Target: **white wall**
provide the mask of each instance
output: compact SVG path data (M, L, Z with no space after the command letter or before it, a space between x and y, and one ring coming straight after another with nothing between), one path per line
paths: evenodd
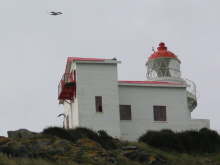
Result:
M64 107L64 112L65 116L69 115L70 111L70 107L68 103L65 102L63 103ZM64 126L66 129L68 124L66 118L64 118ZM69 122L69 124L70 124L70 123Z
M187 106L186 91L183 87L179 88L167 87L146 87L130 86L120 85L119 90L119 100L120 104L131 105L132 117L132 121L121 121L121 134L123 139L130 140L134 141L135 140L142 135L148 130L152 130L171 129L177 131L189 129L196 127L201 126L201 121L196 123L191 121L190 113ZM153 105L163 105L167 106L167 122L155 122L153 116Z
M69 128L74 128L79 126L79 121L78 106L78 100L76 99L75 98L74 102L66 101L64 103L64 114L67 116L69 116ZM67 122L65 118L65 128L67 128Z
M83 127L87 127L96 130L105 130L111 135L116 137L120 137L120 131L119 108L118 88L117 71L117 64L110 64L88 63L77 63L76 65L77 89L77 93L79 113L79 125ZM102 96L103 109L103 113L96 112L95 103L95 96Z

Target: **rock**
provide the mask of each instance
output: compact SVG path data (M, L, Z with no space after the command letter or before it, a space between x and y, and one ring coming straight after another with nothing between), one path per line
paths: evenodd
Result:
M160 155L156 155L156 156L151 155L149 158L149 162L147 162L151 165L167 165L167 161L164 157Z
M161 155L157 155L156 159L159 164L160 161L160 164L166 164L167 163L167 159Z
M138 149L137 146L124 146L123 145L122 150L137 150Z
M39 134L30 131L26 129L20 129L16 131L8 131L7 134L8 132L8 137L12 139L27 138L31 138Z
M112 164L118 164L118 162L116 158L114 157L111 157L107 158L107 161Z
M145 162L148 162L149 160L149 156L151 156L147 153L141 150L136 150L138 151L133 151L124 153L124 156L131 160L136 161L141 163Z
M124 153L124 156L133 161L136 161L140 163L146 163L152 165L166 165L167 163L167 161L163 156L159 155L151 155L147 153L144 150L138 149L133 151L128 151Z

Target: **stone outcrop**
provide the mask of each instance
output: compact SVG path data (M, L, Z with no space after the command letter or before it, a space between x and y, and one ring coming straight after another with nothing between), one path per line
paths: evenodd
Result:
M39 134L37 134L37 133L29 131L30 130L24 129L18 129L20 130L12 131L8 131L7 134L8 132L8 137L12 139L27 138L31 138Z

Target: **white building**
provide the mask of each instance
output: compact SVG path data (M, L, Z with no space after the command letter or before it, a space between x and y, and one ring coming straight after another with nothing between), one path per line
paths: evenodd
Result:
M209 120L205 119L191 119L191 112L196 108L197 104L195 85L191 81L187 81L181 78L180 65L180 61L177 56L167 50L164 43L160 43L157 51L150 56L146 64L147 68L147 81L119 81L117 73L117 65L121 62L116 59L107 59L68 57L64 75L59 85L58 99L60 103L64 105L64 124L65 128L86 127L96 130L105 130L112 136L128 140L136 140L148 130L152 130L171 129L175 131L194 129L199 129L205 127L209 128Z

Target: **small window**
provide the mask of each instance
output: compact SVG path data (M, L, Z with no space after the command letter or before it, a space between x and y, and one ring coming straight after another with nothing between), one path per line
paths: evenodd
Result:
M131 120L131 105L120 105L120 120Z
M153 106L154 116L154 121L166 121L167 120L166 117L166 106Z
M95 96L96 112L103 112L102 101L102 96Z

